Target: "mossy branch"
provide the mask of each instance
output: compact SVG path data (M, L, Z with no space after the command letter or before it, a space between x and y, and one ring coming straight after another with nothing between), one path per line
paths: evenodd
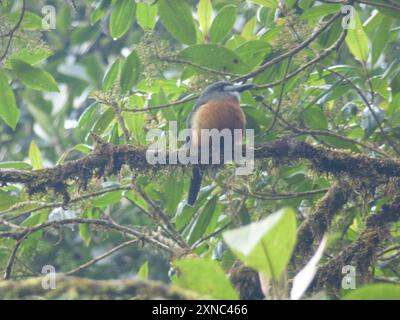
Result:
M92 299L169 299L173 300L192 299L196 298L195 294L186 291L178 288L168 286L159 282L147 280L142 280L138 278L121 280L93 280L85 278L69 277L61 274L57 274L56 279L56 289L43 289L42 281L46 282L46 279L40 277L21 280L0 281L0 296L4 299L66 299L71 300Z
M6 185L10 183L18 183L26 185L29 194L33 194L52 190L56 193L64 196L65 204L70 200L68 193L68 181L73 181L78 184L81 189L86 189L89 180L93 177L100 178L118 174L124 165L129 166L132 170L147 171L171 170L178 167L188 167L187 165L177 164L163 164L149 165L146 156L146 148L130 145L113 145L106 143L98 145L94 151L83 158L50 168L32 171L7 169L0 169L0 185ZM308 143L290 139L283 139L267 144L257 145L254 150L255 159L271 158L279 161L286 161L309 160L313 169L317 171L331 174L336 176L347 175L354 178L362 178L373 181L374 184L385 183L392 177L400 177L400 161L394 158L390 159L383 159L371 157L361 154L355 154L347 151L343 151L314 146Z
M368 216L366 223L366 228L355 241L342 250L341 252L332 258L324 265L320 268L313 282L312 291L318 291L325 287L327 287L338 291L343 280L342 268L347 265L353 265L356 269L358 279L363 283L371 281L372 277L370 268L373 264L376 258L377 253L383 240L389 235L389 228L390 224L400 220L400 197L397 197L392 203L383 205L379 213Z
M321 240L323 236L327 231L334 217L348 201L352 193L350 190L350 186L345 182L336 182L331 187L327 193L318 201L314 210L310 215L300 226L298 232L298 239L294 255L295 259L299 257L302 260L307 257L314 244Z

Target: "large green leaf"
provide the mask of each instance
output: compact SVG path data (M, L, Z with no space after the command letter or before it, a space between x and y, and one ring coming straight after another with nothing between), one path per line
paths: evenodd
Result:
M207 229L212 219L214 214L216 213L217 203L218 198L216 196L209 200L206 204L200 213L199 213L190 226L188 233L187 240L189 244L192 244L199 239L204 236Z
M245 25L242 30L241 35L243 38L247 40L251 40L254 36L253 34L257 23L257 17L255 16L249 20Z
M141 71L141 64L138 56L136 52L132 50L132 52L127 58L122 68L121 75L121 80L120 82L121 86L121 90L124 94L126 92L139 81L139 79Z
M211 0L200 0L198 6L198 19L200 27L200 28L204 35L206 35L210 26L212 13L213 8L212 7Z
M388 16L398 19L400 18L399 11L400 10L394 10L390 8L383 7L379 5L381 3L382 4L387 4L388 0L370 0L368 4L372 7L374 7L379 11ZM397 1L397 7L400 7L400 2L397 0L392 0L392 2ZM374 6L373 4L374 2L377 3L378 5Z
M121 70L121 60L117 59L107 70L104 76L102 86L103 86L103 90L106 91L110 90L119 78Z
M47 72L41 69L34 67L27 63L23 61L19 60L11 60L12 68L19 80L27 86L33 89L41 91L59 92L57 83L53 77Z
M8 126L15 130L19 117L20 113L16 103L16 99L13 91L11 87L8 82L8 78L0 71L0 116Z
M349 26L348 33L346 37L346 43L350 51L356 59L363 62L367 61L369 52L369 45L368 38L363 28L361 20L356 10L353 10L354 15L352 20L354 20L354 26Z
M0 162L0 169L14 169L27 170L31 170L32 168L33 167L29 164L25 162L19 161L8 161L6 162Z
M176 285L182 288L190 290L201 294L204 298L223 299L238 299L238 295L222 269L216 261L198 258L193 259L188 259L176 261L174 262L174 266L179 269L179 276L172 282Z
M271 51L271 46L264 41L260 40L251 40L245 42L237 48L235 49L235 53L239 55L243 62L250 66L252 68L256 67L262 63L266 55L268 55Z
M223 41L232 29L235 23L237 15L237 10L236 5L227 5L220 10L217 15L214 19L210 28L210 38L213 43L219 43Z
M142 112L138 112L134 113L130 112L123 112L123 117L127 126L128 130L133 134L133 138L140 143L144 143L145 134L144 130L145 120L145 114ZM139 108L143 108L144 104L144 100L141 96L133 95L130 98L129 107L137 109Z
M182 177L180 177L173 173L171 173L168 177L166 182L164 186L165 198L166 203L165 205L165 209L170 215L174 214L180 201L182 197L183 189L183 184Z
M327 15L336 13L340 10L341 6L338 4L322 4L318 6L315 6L309 9L304 11L302 15L299 17L302 19L308 20L319 19L322 17Z
M197 34L195 24L193 19L191 10L185 0L160 0L158 3L158 10L160 15L160 19L162 23L171 35L179 41L185 44L191 45L196 43Z
M277 0L249 0L252 2L256 4L261 5L266 7L275 9L279 7L279 1Z
M0 210L4 210L9 208L18 202L18 197L12 195L7 192L0 190Z
M305 122L309 128L314 129L327 129L328 127L328 121L325 115L325 114L321 108L315 105L311 106L305 110L303 114Z
M396 284L371 284L373 285L368 285L361 288L355 290L348 294L343 298L346 300L400 300L400 285Z
M107 10L110 6L112 2L112 0L102 0L98 2L98 4L95 9L90 16L90 18L91 24L95 24L98 21L106 14Z
M93 199L93 206L96 207L106 207L106 206L118 203L121 200L122 196L122 191L112 191L97 197Z
M115 40L121 38L130 28L135 18L135 14L136 6L135 1L129 0L117 0L117 1L110 18L110 34Z
M376 33L373 39L372 46L372 63L375 64L390 42L390 31L393 20L393 19L383 16L383 18L376 31ZM386 86L385 89L386 91Z
M74 29L71 33L70 37L71 41L72 44L79 45L85 42L90 41L94 41L99 33L97 26L94 26L88 25L86 26L78 27Z
M23 18L21 27L28 30L38 30L43 29L42 22L42 18L39 16L31 12L27 11L26 11ZM9 18L11 23L14 25L19 21L20 17L20 12L14 12L10 14Z
M295 214L292 209L286 208L277 212L258 222L255 222L243 227L225 232L223 237L226 243L237 257L246 265L266 274L268 276L277 280L286 267L292 253L296 240L296 223Z
M39 63L43 61L52 55L52 51L50 49L43 47L35 47L31 48L24 48L13 53L9 56L5 64L6 68L11 68L11 60L20 60L25 62L31 65L34 65Z
M141 2L137 4L137 8L136 12L138 24L141 26L143 30L150 30L154 29L156 22L157 10L157 6L153 5L150 5L146 3Z
M249 71L249 67L244 63L238 55L229 49L225 47L219 45L213 44L200 44L198 45L190 46L183 50L179 55L183 59L202 66L216 70L221 71L230 72L240 74L245 73Z
M36 141L32 141L29 148L29 157L31 161L32 167L35 169L42 169L43 167L43 161L41 153L38 147L35 142Z

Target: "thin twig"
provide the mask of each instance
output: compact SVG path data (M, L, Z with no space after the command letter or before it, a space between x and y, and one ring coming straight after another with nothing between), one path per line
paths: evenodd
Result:
M326 70L337 76L341 78L351 85L355 90L364 102L374 119L382 135L389 144L398 155L400 155L400 150L392 140L385 132L381 124L381 122L373 109L373 107L367 98L362 91L355 83L345 76L338 72L329 68L326 68Z
M1 57L0 58L0 65L2 62L6 57L10 48L13 37L15 33L19 28L21 25L25 14L26 6L26 0L22 0L22 6L21 13L19 19L14 27L6 34L4 36L9 38L4 51Z
M293 56L305 48L314 41L326 30L339 18L343 15L340 11L334 15L319 29L311 36L303 42L298 46L287 52L269 61L261 66L255 70L234 80L237 81L243 81L254 77L263 72L270 67L277 64L282 61L288 58Z
M69 271L64 274L69 275L76 273L93 265L99 261L102 260L116 252L128 246L139 242L139 240L137 239L134 239L124 242L108 251L101 255Z
M195 100L200 96L198 95L190 95L176 101L170 102L168 103L155 106L148 107L142 108L132 108L134 109L128 108L121 108L121 111L128 112L136 113L139 112L145 112L150 111L163 109L182 104Z

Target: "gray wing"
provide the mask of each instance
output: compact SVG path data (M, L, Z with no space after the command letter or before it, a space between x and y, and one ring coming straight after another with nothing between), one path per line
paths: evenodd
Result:
M186 123L187 128L191 128L192 124L192 122L191 124L194 115L198 110L200 107L206 103L206 101L204 101L204 99L199 98L193 107L191 111L188 116Z
M193 107L187 118L186 125L187 129L193 128L192 127L192 120L195 114L201 106L205 104L207 102L203 99L199 98ZM190 146L190 142L191 138L190 136L186 138L186 142L187 146Z

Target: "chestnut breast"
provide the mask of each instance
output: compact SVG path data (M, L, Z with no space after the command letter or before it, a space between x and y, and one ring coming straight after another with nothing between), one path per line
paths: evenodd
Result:
M245 116L240 107L240 102L236 99L226 99L224 100L211 100L200 107L198 109L193 116L191 123L192 130L196 132L197 141L192 141L199 146L199 142L201 135L201 129L216 129L220 131L224 129L228 129L232 130L236 129L245 130Z

